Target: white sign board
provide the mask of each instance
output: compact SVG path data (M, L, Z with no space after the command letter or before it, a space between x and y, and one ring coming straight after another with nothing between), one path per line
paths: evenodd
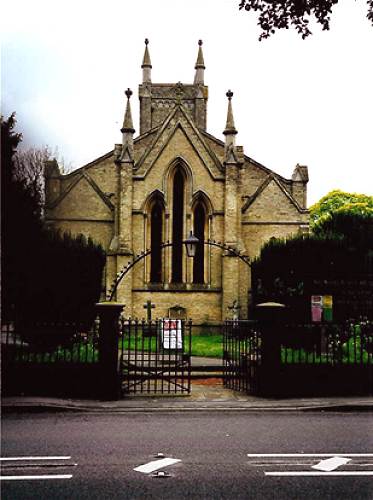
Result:
M161 336L163 347L165 349L179 350L183 349L182 328L182 324L181 320L169 319L163 319L162 323L162 327Z

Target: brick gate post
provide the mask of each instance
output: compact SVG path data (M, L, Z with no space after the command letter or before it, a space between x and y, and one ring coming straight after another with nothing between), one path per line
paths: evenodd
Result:
M286 310L286 305L273 302L268 302L256 305L256 314L258 319L261 332L261 364L258 383L259 385L259 394L265 396L279 396L285 390L282 386L281 373L281 340Z
M113 302L103 302L95 305L100 319L99 334L99 344L98 348L99 352L100 382L100 395L102 399L111 400L115 400L119 398L120 390L119 365L118 354L119 328L119 317L125 305Z

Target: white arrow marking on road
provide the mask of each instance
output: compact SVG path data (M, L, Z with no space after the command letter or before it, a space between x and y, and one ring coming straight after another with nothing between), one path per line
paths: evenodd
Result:
M311 467L314 469L326 472L330 472L336 469L342 465L344 465L348 463L348 462L352 460L350 458L340 457L334 456L334 457L324 460L322 460L317 464Z
M73 477L70 473L69 475L47 475L19 476L2 476L1 475L0 480L37 480L58 479L69 479Z
M172 465L181 461L180 459L166 458L160 460L152 461L146 464L144 464L133 469L136 471L144 473L150 473L154 471L167 466Z

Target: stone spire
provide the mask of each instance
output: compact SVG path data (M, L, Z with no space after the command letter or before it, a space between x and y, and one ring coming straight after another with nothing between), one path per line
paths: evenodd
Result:
M235 147L235 136L237 133L234 122L231 100L233 96L233 92L229 89L226 95L228 98L228 107L227 116L226 127L223 133L226 137L225 142L226 146L226 150L231 149Z
M204 72L205 68L203 55L202 46L203 43L202 40L199 40L198 43L199 46L197 60L195 66L196 73L195 71L194 85L195 84L200 84L204 85Z
M131 112L130 102L130 98L133 93L129 88L125 92L127 99L126 109L124 117L123 126L121 129L122 135L122 157L126 154L126 150L128 150L128 154L133 157L133 135L135 131L133 124Z
M148 47L149 41L146 37L145 42L145 50L142 65L141 67L143 71L143 83L151 83L151 68L152 68Z
M236 131L234 121L233 114L231 100L233 96L233 92L230 90L225 94L228 98L228 107L227 116L226 127L223 133L225 135L233 135L237 134L237 129Z

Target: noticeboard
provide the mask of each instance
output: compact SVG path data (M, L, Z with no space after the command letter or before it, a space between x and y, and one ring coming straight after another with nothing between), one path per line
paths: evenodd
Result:
M321 295L312 295L311 298L311 310L312 322L321 322L322 320L323 300L323 296Z
M168 350L183 350L183 341L182 322L180 319L176 319L164 318L160 323L160 333L161 341L163 349Z
M312 322L331 321L333 320L333 297L330 295L311 295L311 312Z

